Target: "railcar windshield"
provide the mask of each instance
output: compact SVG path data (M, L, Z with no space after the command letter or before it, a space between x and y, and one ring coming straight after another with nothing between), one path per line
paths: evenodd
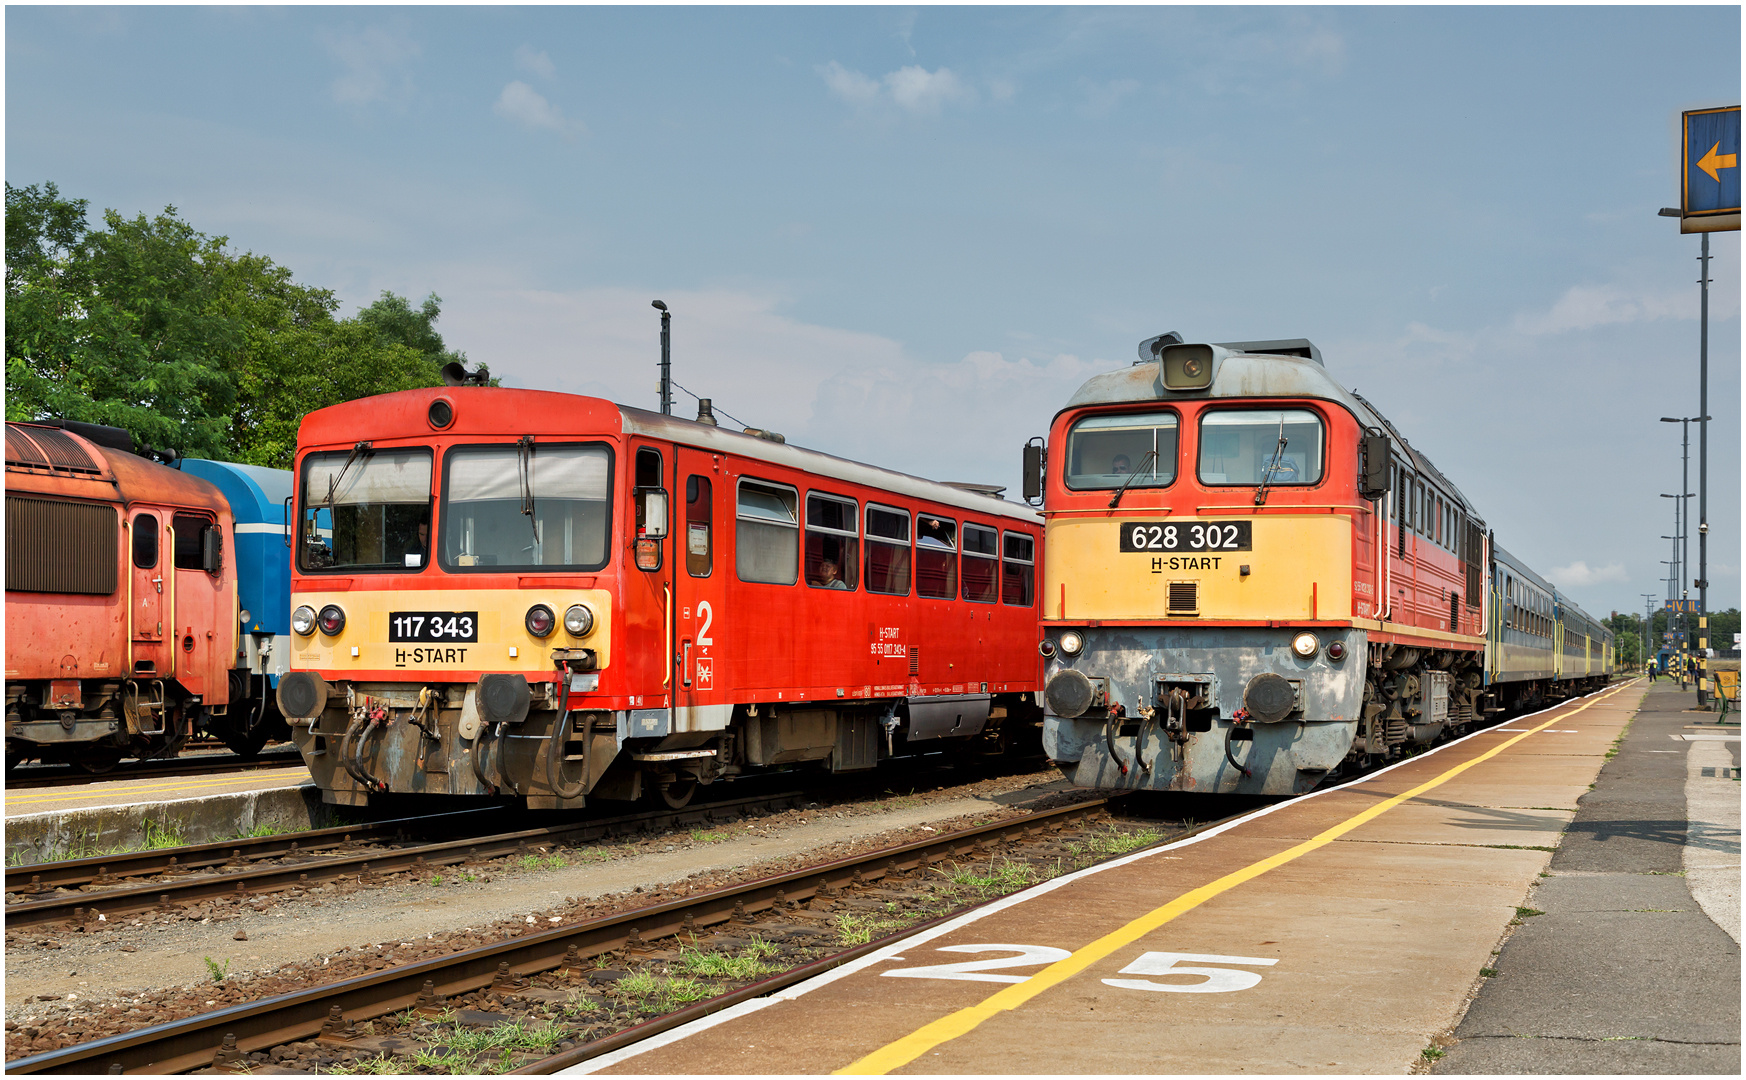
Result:
M1208 485L1305 485L1319 482L1323 473L1323 428L1320 418L1312 411L1295 409L1217 411L1201 415L1199 479Z
M373 450L367 449L314 453L305 458L297 552L299 568L304 571L417 571L425 564L430 526L432 451L426 447Z
M532 569L583 571L602 569L608 561L612 454L602 444L540 444L526 439L520 443L455 447L446 456L440 556L444 569L456 572L496 572Z
M1066 483L1071 490L1164 487L1175 480L1178 454L1178 417L1172 412L1094 416L1078 421L1068 433Z

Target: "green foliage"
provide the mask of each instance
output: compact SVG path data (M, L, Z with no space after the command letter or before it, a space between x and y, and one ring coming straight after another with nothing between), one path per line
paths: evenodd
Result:
M202 957L211 979L215 983L222 982L227 975L230 962L228 958L221 965L209 957Z
M123 427L148 446L278 468L290 465L300 418L308 411L359 397L440 384L440 366L466 357L446 347L435 327L441 299L432 294L417 308L389 291L350 319L335 318L339 303L330 290L295 283L290 270L261 255L232 251L225 237L208 237L180 218L173 206L152 218L105 211L102 228L91 229L86 200L65 199L53 183L6 189L6 355L7 419L62 417Z

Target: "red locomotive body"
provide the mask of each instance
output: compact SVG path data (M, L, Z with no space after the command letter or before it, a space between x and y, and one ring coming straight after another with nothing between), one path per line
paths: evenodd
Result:
M580 805L588 798L637 798L648 787L681 804L700 784L755 768L821 761L837 772L871 767L886 756L935 748L999 746L1017 725L1038 722L1037 594L1040 518L1014 503L712 426L560 393L467 386L396 393L328 408L306 416L299 437L292 669L280 686L280 703L328 801L361 803L373 792L523 795L532 806Z
M232 698L229 676L237 648L238 621L231 512L216 486L55 427L8 423L6 433L6 731L8 767L29 757L76 762L98 771L123 757L165 752L187 734L202 712L225 712Z

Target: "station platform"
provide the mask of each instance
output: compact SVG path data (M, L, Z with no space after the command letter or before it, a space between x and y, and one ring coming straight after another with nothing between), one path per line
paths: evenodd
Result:
M1129 855L1001 899L795 987L737 1006L568 1071L606 1074L808 1073L1403 1073L1441 1054L1507 934L1537 917L1529 898L1648 689L1630 682L1437 748L1355 782L1272 806L1188 840ZM1738 948L1733 946L1731 973L1738 1072ZM1584 985L1563 985L1564 1001L1581 999ZM1656 749L1674 747L1664 732Z
M263 826L292 831L316 827L327 817L306 767L299 765L215 775L104 780L95 776L89 784L5 790L5 848L12 863L34 862L144 847L150 830L156 835L175 837L179 843L202 843L232 838Z

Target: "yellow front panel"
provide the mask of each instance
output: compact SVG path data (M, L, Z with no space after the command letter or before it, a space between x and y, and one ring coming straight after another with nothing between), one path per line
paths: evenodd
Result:
M610 662L611 593L601 590L497 590L295 593L292 607L307 605L318 611L327 603L337 604L346 614L346 627L334 638L317 632L307 637L293 635L292 669L321 671L342 678L347 671L405 670L409 676L434 671L469 670L536 673L553 671L552 650L572 648L594 649L600 669ZM390 642L390 619L393 612L477 612L477 642ZM551 608L559 624L545 639L536 638L525 629L525 612L538 602ZM591 633L578 638L569 635L561 624L567 607L585 603L595 614Z
M1146 519L1136 514L1107 519L1051 518L1045 526L1046 557L1042 615L1047 619L1090 620L1157 620L1180 617L1168 614L1171 582L1197 583L1198 615L1183 621L1295 619L1343 619L1351 617L1353 548L1350 517L1330 514L1301 515L1269 514L1252 518L1252 550L1201 552L1121 552L1119 527ZM1240 520L1234 517L1178 518L1153 519L1176 527L1183 536L1196 522ZM1063 584L1065 588L1065 614L1061 613Z

